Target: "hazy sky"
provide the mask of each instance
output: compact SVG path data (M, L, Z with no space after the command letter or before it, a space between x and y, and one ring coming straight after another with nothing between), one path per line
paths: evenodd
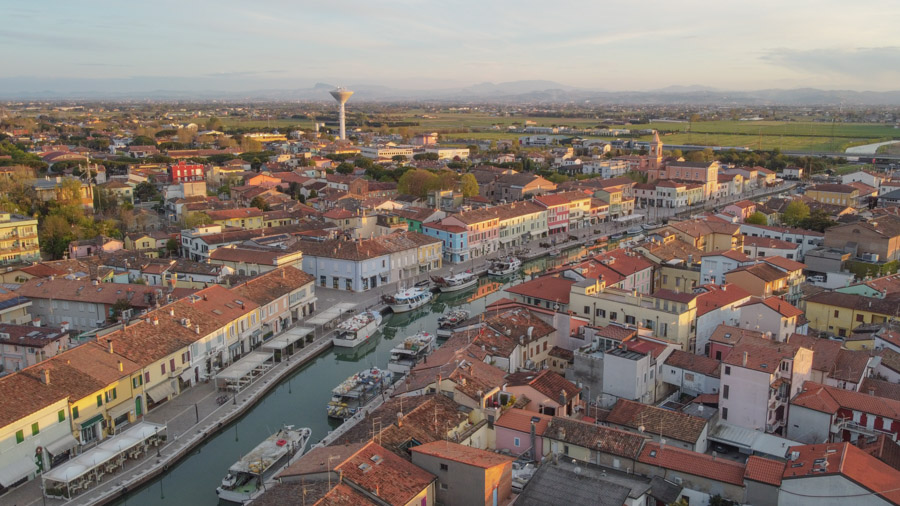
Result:
M900 3L896 1L667 1L663 2L457 1L268 1L196 0L137 2L48 1L22 2L2 0L0 86L56 86L65 79L120 79L123 87L142 89L176 88L243 89L307 87L317 82L381 84L406 88L444 88L477 83L540 79L597 90L644 90L676 85L699 85L738 90L811 86L828 89L883 90L900 88Z

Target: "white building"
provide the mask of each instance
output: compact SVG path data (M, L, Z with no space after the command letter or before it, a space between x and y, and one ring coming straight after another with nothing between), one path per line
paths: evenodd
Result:
M732 250L726 250L704 254L701 258L701 283L704 284L710 283L720 285L725 284L725 273L741 266L754 264L754 261L746 255L740 252Z

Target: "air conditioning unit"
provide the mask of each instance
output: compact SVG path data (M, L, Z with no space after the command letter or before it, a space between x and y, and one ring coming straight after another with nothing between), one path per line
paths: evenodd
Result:
M683 482L682 478L680 477L674 477L673 480L673 482L677 485L681 486Z

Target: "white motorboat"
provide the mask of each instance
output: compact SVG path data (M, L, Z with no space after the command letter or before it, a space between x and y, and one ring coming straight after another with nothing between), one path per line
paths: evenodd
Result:
M435 335L425 332L420 332L415 335L406 338L403 343L393 348L390 353L390 358L388 364L388 369L393 372L401 374L407 374L416 364L433 351L435 340Z
M450 312L439 317L438 318L438 329L436 333L438 337L445 338L451 337L454 328L468 318L470 313L467 310L459 309Z
M643 232L643 228L640 226L633 226L629 228L628 227L627 232L629 234L640 234Z
M471 270L467 270L467 271L444 277L432 277L432 279L441 292L450 292L462 290L476 285L478 281L478 276L474 274Z
M513 256L505 256L497 259L493 261L491 266L487 271L489 275L496 276L505 276L516 272L521 268L522 264L521 260Z
M333 341L334 346L352 348L358 346L369 339L376 331L382 321L382 315L377 311L364 311L337 325L337 335Z
M411 311L423 306L432 300L433 295L429 290L418 288L409 288L391 296L386 296L385 299L394 313L398 313Z
M286 426L267 438L230 467L227 474L216 491L220 501L237 504L244 504L257 498L265 491L264 483L301 456L304 452L311 436L311 429L307 428L295 429L291 426Z
M333 397L327 406L327 413L329 418L346 419L353 416L379 393L391 385L393 375L392 371L375 368L371 368L353 375L332 390Z

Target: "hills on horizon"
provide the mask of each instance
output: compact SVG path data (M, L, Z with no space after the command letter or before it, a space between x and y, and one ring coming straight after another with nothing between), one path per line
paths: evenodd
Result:
M640 104L675 105L728 105L739 106L762 105L806 106L818 105L871 106L900 106L900 90L879 92L874 91L826 90L813 88L769 89L746 91L723 90L700 85L684 86L677 85L649 91L609 91L578 88L547 80L521 80L500 83L482 82L466 86L435 89L401 89L383 85L359 83L345 86L355 92L352 102L543 103L548 104L583 103L635 105ZM241 77L224 81L214 78L46 79L38 83L29 78L0 77L0 100L181 100L315 101L330 102L328 92L335 85L319 82L307 87L292 87L290 82L280 80L265 88L260 87L261 81Z

